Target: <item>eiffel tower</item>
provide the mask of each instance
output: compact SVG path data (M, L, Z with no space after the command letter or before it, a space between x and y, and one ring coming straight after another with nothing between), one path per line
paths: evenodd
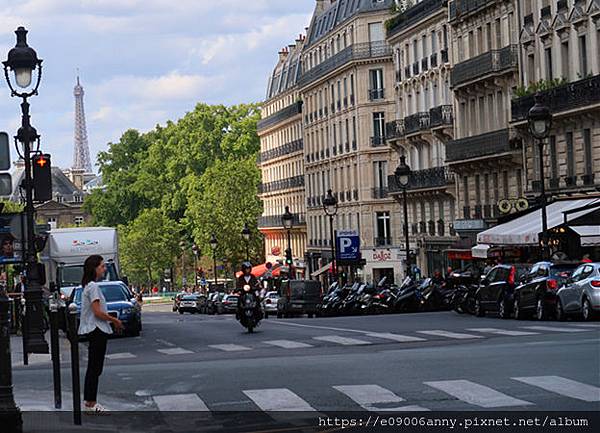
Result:
M85 173L92 173L92 168L89 149L83 99L84 93L83 87L80 85L79 74L77 77L77 83L74 88L75 104L75 122L74 145L74 156L72 169L77 170L84 170Z

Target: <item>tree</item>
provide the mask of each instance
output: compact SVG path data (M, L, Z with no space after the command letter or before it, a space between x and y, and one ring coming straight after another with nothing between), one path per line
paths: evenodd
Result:
M159 280L161 273L172 265L173 259L178 253L178 239L179 227L167 218L159 209L147 209L142 211L136 219L128 225L119 227L119 232L121 251L121 260L124 271L135 282L146 282L150 285Z
M256 227L256 223L262 212L262 203L256 195L261 176L255 160L252 156L244 159L232 159L225 161L218 161L208 169L200 179L189 186L190 195L188 208L185 214L185 222L190 228L196 242L202 249L206 255L211 255L209 241L212 233L216 234L218 240L217 257L226 258L233 264L239 263L245 259L245 244L241 237L241 231L246 221L250 225L252 232L252 248L255 253L260 250L261 243L261 236Z
M2 209L0 213L19 213L24 211L24 205L21 203L17 203L12 201L6 200L0 200L0 207L2 207Z

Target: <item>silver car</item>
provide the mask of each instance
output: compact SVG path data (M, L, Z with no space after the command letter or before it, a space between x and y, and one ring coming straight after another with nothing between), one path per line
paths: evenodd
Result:
M559 289L557 294L558 298L556 309L556 316L558 320L563 320L570 315L578 315L582 316L584 320L590 320L597 316L600 311L600 263L586 263L581 265L573 272L566 285Z
M266 318L269 313L277 314L277 304L279 297L278 292L274 291L271 291L266 293L264 298L262 302Z

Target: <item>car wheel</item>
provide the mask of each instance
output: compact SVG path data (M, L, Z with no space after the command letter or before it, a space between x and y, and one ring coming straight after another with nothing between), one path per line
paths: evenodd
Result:
M475 315L478 317L484 317L485 315L485 310L479 298L480 297L477 297L475 303Z
M592 308L590 302L588 298L584 298L582 305L582 316L584 321L588 321L592 320L594 316Z
M179 314L183 315L185 313L183 311L179 310Z
M557 301L556 308L556 313L555 311L556 319L559 321L565 321L566 319L566 317L561 300L560 299Z
M537 301L536 308L536 319L541 321L547 319L547 310L544 301L540 297Z
M520 301L518 297L515 297L513 304L513 308L514 318L517 320L521 320L525 319L523 312L520 306Z
M510 318L510 314L508 305L506 300L504 296L500 299L498 306L498 310L500 318L505 319L506 319Z

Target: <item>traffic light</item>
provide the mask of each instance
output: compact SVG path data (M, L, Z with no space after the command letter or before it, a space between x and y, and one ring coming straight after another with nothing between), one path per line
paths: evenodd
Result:
M34 201L43 202L48 201L52 199L52 186L51 165L50 154L35 154L32 159L33 167L33 181Z
M289 267L291 267L293 265L293 261L292 250L289 248L287 248L285 254L286 252L285 264Z

